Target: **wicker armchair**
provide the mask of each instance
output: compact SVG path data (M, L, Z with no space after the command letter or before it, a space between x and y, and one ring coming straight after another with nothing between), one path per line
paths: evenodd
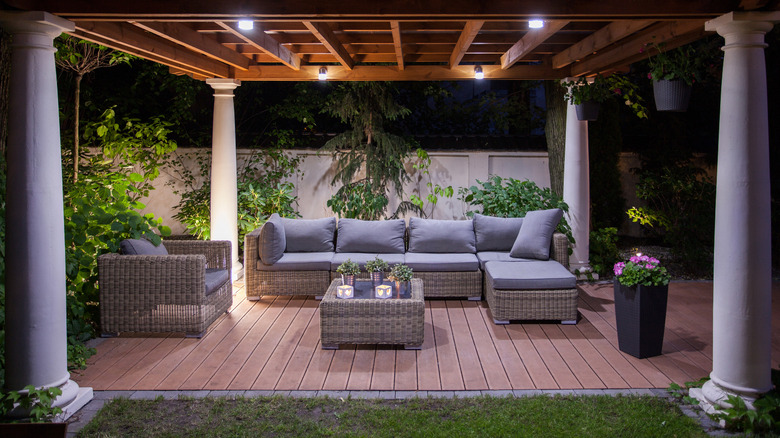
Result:
M170 255L133 255L105 254L98 257L101 330L103 336L113 336L120 332L184 332L187 337L201 337L212 322L232 306L232 284L230 280L231 262L231 245L229 241L202 241L171 240L163 242ZM227 279L211 284L212 293L207 294L207 269L228 270Z

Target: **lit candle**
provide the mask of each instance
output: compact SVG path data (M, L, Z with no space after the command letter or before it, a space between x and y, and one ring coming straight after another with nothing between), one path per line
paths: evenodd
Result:
M337 287L337 297L340 298L346 299L347 298L351 298L353 297L353 293L354 291L352 286L346 285L342 285Z
M392 287L389 285L380 285L375 288L375 294L376 298L388 298L392 296Z

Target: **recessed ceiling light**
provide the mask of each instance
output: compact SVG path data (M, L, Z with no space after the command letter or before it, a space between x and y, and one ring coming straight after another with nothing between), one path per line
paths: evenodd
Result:
M253 20L243 19L238 21L238 25L239 29L246 30L252 30L253 28Z
M544 25L544 21L540 19L531 19L533 20L529 20L529 28L536 29L542 28Z

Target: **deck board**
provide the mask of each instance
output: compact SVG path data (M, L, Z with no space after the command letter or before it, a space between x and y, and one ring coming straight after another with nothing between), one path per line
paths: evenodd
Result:
M247 301L240 282L234 285L235 301L229 313L219 318L201 339L182 338L180 334L160 335L134 334L101 340L86 369L72 372L73 380L96 390L148 390L197 389L220 390L392 390L401 391L517 389L642 388L667 388L671 382L682 383L706 376L712 368L712 282L671 283L663 355L640 360L618 350L612 284L582 285L580 289L578 325L565 326L554 323L516 323L495 326L486 302L435 299L426 301L423 345L420 350L403 350L403 346L343 345L338 351L321 349L318 301L305 297L264 297L258 301ZM780 331L780 286L773 284L773 332ZM773 366L780 363L780 340L776 335L771 344Z

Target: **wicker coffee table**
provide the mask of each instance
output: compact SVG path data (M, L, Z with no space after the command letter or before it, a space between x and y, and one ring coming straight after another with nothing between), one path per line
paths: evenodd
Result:
M399 297L397 293L393 298L384 299L372 298L370 294L370 282L356 285L355 298L345 299L337 298L335 289L343 283L337 277L331 284L320 303L320 321L321 343L323 349L338 349L339 344L403 344L406 349L420 349L423 342L424 332L424 307L423 284L421 279L411 279L411 291L407 291Z

